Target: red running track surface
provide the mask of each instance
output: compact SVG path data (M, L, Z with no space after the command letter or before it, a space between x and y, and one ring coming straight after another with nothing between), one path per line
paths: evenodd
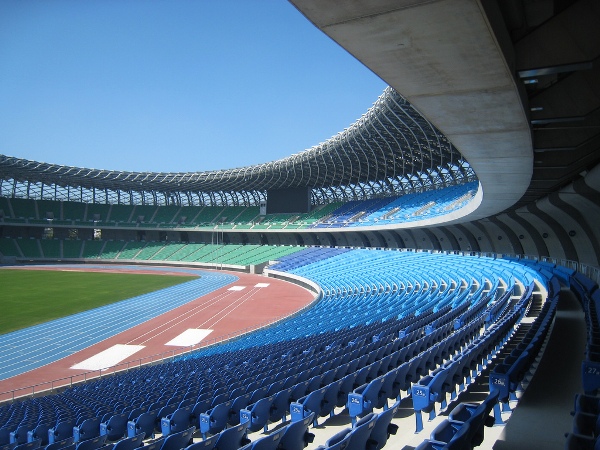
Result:
M70 369L75 365L117 344L143 345L144 348L120 363L120 365L102 373L134 367L142 363L155 362L167 357L189 351L190 347L183 348L164 345L185 331L193 328L214 330L194 349L231 335L236 335L293 314L313 302L316 296L308 290L292 283L277 279L256 275L228 271L239 280L159 316L67 357L42 367L8 379L0 381L0 401L12 398L23 396L95 377L101 375L98 371L84 374L82 369ZM172 275L180 273L170 271L166 266L163 273ZM258 283L268 283L268 287L254 288ZM113 266L96 270L117 271ZM230 290L235 286L244 286L244 290ZM42 270L51 270L51 265ZM154 274L160 273L153 269Z

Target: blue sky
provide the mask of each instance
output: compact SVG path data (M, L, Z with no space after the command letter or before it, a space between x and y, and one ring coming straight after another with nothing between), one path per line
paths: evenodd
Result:
M369 108L385 88L385 83L310 23L285 0L1 0L0 5L0 154L57 164L117 170L183 172L239 167L279 159L320 143L350 125Z

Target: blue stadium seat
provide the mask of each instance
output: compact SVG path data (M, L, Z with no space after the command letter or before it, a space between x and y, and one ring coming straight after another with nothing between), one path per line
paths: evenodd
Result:
M285 422L287 413L289 412L290 399L292 391L292 387L287 387L289 388L284 388L278 392L273 396L273 401L270 410L270 415L269 420L274 423L280 421Z
M78 443L76 443L76 450L97 450L105 444L106 440L106 435L102 436L97 436L88 439L82 440Z
M290 408L291 420L295 422L301 420L313 412L315 413L313 426L317 426L317 418L323 406L325 394L327 390L325 387L311 392L307 395L299 399L295 402L290 402Z
M286 433L286 427L284 427L266 436L260 438L242 447L243 450L277 450L281 441L282 436Z
M362 450L366 449L369 440L377 419L377 414L373 413L369 413L356 422L355 426L350 430L350 439L347 446L345 448L348 450Z
M241 424L224 430L220 433L218 438L215 442L215 446L212 448L221 449L227 449L236 450L251 442L247 437L247 423L241 423ZM163 450L169 450L168 448Z
M376 420L375 425L372 430L369 438L370 442L369 446L370 450L381 450L385 445L390 435L395 435L398 429L397 425L391 423L391 421L398 410L400 405L400 401L397 401L389 408L379 413Z
M203 437L206 438L208 434L216 434L225 429L231 418L232 408L231 410L232 401L226 401L228 402L220 403L205 413L201 413L199 419L199 428Z
M314 434L310 433L308 430L309 425L313 422L315 413L311 413L309 416L299 421L291 423L284 428L286 430L281 439L279 450L302 450L309 444L313 442L314 438Z
M41 446L44 446L48 444L48 431L50 427L48 424L43 423L38 425L32 430L28 431L27 436L27 441L30 442L37 439L41 439Z
M598 450L600 447L600 440L594 437L584 436L571 433L566 434L566 439L564 449L567 450Z
M76 443L87 440L96 438L96 437L100 436L100 417L93 417L84 420L79 426L73 427L73 432L74 442Z
M160 450L180 450L190 445L194 431L195 431L195 427L190 427L189 429L176 433L171 434L164 439L164 442L160 448Z
M424 441L415 448L415 450L462 450L471 448L469 443L466 440L468 436L469 428L468 424L463 424L450 439L449 441L438 441L433 438ZM443 427L447 426L444 421L437 427L443 426ZM440 430L440 431L441 436L446 434Z
M351 429L346 429L335 434L326 441L325 445L321 445L316 448L316 450L344 450L349 447L351 435Z
M347 405L349 414L353 425L355 424L358 417L372 412L374 407L380 408L383 404L381 397L382 393L381 389L384 382L384 377L379 377L366 384L361 385L348 395L348 401ZM386 400L385 393L383 393L383 399ZM377 406L381 403L381 406Z
M490 414L494 407L498 402L498 391L494 391L487 396L481 404L467 403L461 403L455 407L453 409L448 416L450 420L455 421L468 422L470 427L469 433L472 446L479 446L483 442L484 436L484 426L490 427L494 425L494 419Z
M117 442L114 446L112 450L135 450L143 445L144 434L140 432L137 436L125 438Z
M41 439L35 439L35 440L16 445L13 450L34 450L39 448L41 444Z
M100 435L106 435L108 441L115 441L120 439L126 435L127 431L127 415L122 413L118 414L112 415L108 421L100 424Z
M73 436L65 439L46 445L45 450L59 450L72 445L74 444Z
M24 425L21 425L9 434L9 443L16 443L19 445L27 442L28 431L31 431L32 426L28 424Z
M73 436L74 421L69 419L64 421L58 422L56 426L48 430L48 440L50 444L70 438L74 437Z
M173 413L161 419L161 430L163 436L167 436L172 433L177 433L185 430L195 425L192 421L194 417L192 413L193 405L190 405L182 407L178 407Z
M127 437L134 437L142 432L148 438L153 438L155 434L155 423L157 416L157 410L142 413L136 420L127 422Z
M269 397L260 399L246 408L240 411L240 424L245 424L250 432L254 432L263 429L267 431L269 419L270 419L272 405L275 397Z

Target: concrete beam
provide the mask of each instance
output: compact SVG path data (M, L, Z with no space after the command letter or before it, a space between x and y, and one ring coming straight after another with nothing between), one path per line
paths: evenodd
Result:
M475 170L483 188L483 201L475 211L456 222L464 222L496 214L510 207L525 193L532 175L533 155L530 127L511 64L507 61L482 5L478 0L348 0L343 2L316 0L290 0L308 19L405 97L455 145Z

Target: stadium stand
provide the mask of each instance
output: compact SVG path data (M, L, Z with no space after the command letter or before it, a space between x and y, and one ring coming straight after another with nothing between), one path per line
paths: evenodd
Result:
M493 382L511 370L503 370L519 350L523 355L533 353L547 327L556 301L556 283L528 265L508 260L437 253L325 248L308 248L286 257L271 267L318 281L324 297L312 307L280 323L215 347L210 347L168 363L141 368L72 387L62 392L0 406L1 430L0 445L20 440L31 431L31 438L48 428L48 443L72 438L76 442L103 437L114 443L144 433L150 446L153 437L166 440L195 426L202 437L194 437L196 446L234 439L233 448L260 448L254 433L283 423L284 429L305 423L294 439L303 446L309 439L305 426L316 426L320 417L329 417L347 411L355 426L331 436L322 448L334 448L340 442L365 443L374 431L384 441L394 430L386 411L396 409L404 391L413 400L418 432L420 412L448 407L447 396L454 400L482 371L495 354L507 354L490 375L490 400L482 403L484 412L458 422L476 406L464 405L452 412L455 421L441 426L423 446L444 440L479 440L488 410L498 410L509 395L495 386L516 386L520 380L508 378L505 384ZM534 298L548 289L551 295L518 346L505 346L518 324L530 309ZM473 280L473 284L454 283L456 289L448 289L453 280ZM445 297L450 297L443 307L435 308ZM381 265L388 269L382 277Z
M587 341L580 374L581 391L574 397L572 425L564 443L566 449L598 447L600 363L598 354L600 257L597 228L599 180L597 59L599 52L596 2L589 0L502 2L414 2L398 11L397 5L359 1L348 5L302 0L291 1L311 22L392 85L356 123L320 145L278 161L240 169L179 174L123 172L72 168L0 155L0 256L9 263L64 258L157 263L200 263L245 266L270 263L264 273L314 281L322 288L321 298L311 307L275 325L183 358L0 405L0 450L34 448L89 450L99 446L129 450L143 443L146 450L193 448L296 449L359 448L491 448L485 438L510 429L506 422L524 396L559 317L557 293L574 293L585 318ZM258 214L268 189L311 185L312 212L302 214ZM523 421L533 430L534 422L543 423L537 437L527 434L523 448L557 448L563 444L541 440L558 426L544 419ZM511 441L499 440L497 448L514 448ZM123 416L127 415L127 438L122 437ZM481 395L474 400L468 388L475 386ZM570 330L558 337L568 341Z

